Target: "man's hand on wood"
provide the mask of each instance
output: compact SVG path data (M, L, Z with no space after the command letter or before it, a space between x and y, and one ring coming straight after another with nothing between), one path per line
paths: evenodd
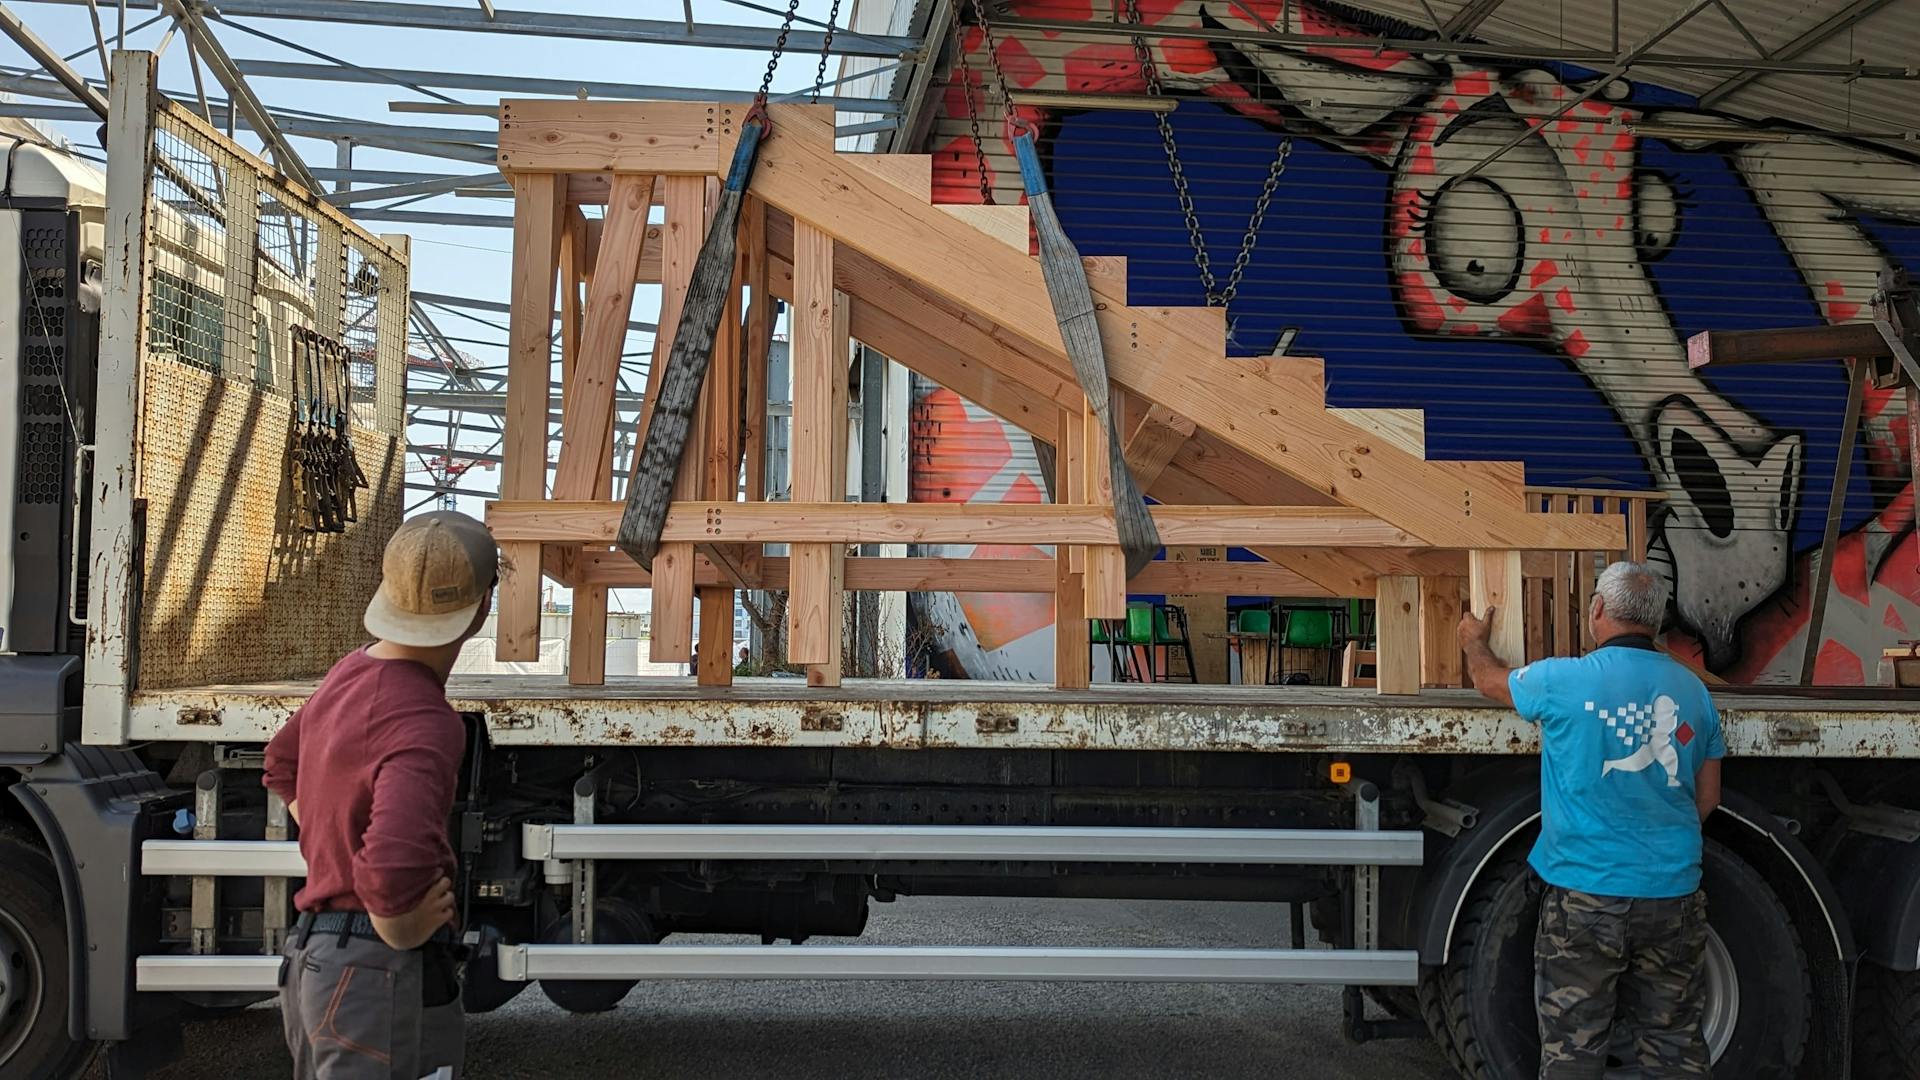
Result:
M423 944L438 930L452 921L454 914L454 899L450 880L443 876L437 880L417 906L406 914L390 917L369 915L375 930L387 945L397 950L410 950Z
M1457 627L1457 639L1462 650L1470 652L1475 645L1490 646L1490 639L1497 608L1489 606L1484 616L1476 618L1470 609L1465 609Z

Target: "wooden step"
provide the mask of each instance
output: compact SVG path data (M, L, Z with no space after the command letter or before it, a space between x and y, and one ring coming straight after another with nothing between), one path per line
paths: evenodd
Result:
M1030 219L1028 209L1022 205L944 204L936 204L939 210L978 229L990 236L1005 243L1024 254L1031 251Z
M1374 434L1414 456L1425 458L1424 411L1419 409L1395 408L1330 408L1329 412L1342 419Z

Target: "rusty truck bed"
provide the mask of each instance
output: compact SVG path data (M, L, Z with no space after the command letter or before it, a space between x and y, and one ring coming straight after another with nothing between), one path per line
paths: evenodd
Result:
M495 745L768 746L812 747L1106 749L1185 751L1273 751L1531 753L1537 746L1531 727L1468 690L1432 690L1409 696L1382 696L1369 689L1123 684L1069 692L1041 685L948 680L851 680L841 688L812 690L796 679L741 679L731 688L698 688L690 678L609 678L603 687L574 687L553 675L455 676L448 689L458 708L482 715ZM1920 757L1920 701L1852 692L1822 695L1744 691L1719 695L1729 751L1735 755L1814 757ZM264 742L313 690L312 681L229 685L137 692L131 706L129 740Z

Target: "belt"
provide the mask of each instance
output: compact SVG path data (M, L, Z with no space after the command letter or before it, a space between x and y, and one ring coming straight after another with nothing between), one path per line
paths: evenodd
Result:
M325 935L332 934L378 941L382 941L369 916L364 912L337 911L333 912L301 912L293 928L303 945L308 936L315 934ZM428 940L427 944L452 945L456 940L451 926L442 926Z

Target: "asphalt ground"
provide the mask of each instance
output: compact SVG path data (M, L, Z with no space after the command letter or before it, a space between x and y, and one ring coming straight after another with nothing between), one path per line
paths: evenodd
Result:
M1451 1075L1430 1040L1348 1044L1340 1034L1340 991L1329 987L1220 985L877 982L665 982L638 985L613 1012L579 1017L553 1006L535 986L498 1011L468 1019L467 1076L473 1080L586 1077L655 1078L778 1077L784 1080L879 1078L1101 1077L1311 1078L1315 1080L1441 1080ZM1285 907L1237 903L912 898L875 906L863 944L976 944L1141 947L1284 947L1288 937ZM268 1003L219 1020L188 1024L183 1058L153 1080L286 1077L290 1072L275 1006ZM742 944L739 938L673 938L673 942Z

